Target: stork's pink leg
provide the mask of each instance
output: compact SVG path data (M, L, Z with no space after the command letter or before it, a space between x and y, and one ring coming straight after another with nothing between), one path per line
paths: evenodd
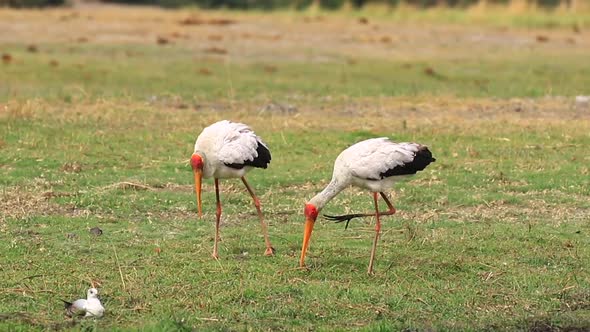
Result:
M222 211L219 192L219 181L216 177L214 180L215 189L216 201L216 224L214 244L212 256L214 257L212 258L218 259L218 246L219 236L220 220Z
M372 275L373 273L373 265L376 251L377 243L379 238L381 227L380 217L380 213L378 207L378 199L377 192L374 192L373 195L375 207L376 226L375 227L375 236L371 252L370 260L368 268L368 274ZM387 201L389 206L390 202L382 195L382 197Z
M255 206L259 217L263 233L265 241L266 247L265 255L270 256L274 255L275 251L271 244L268 234L267 225L264 220L259 199L258 199L253 190L248 183L245 178L246 177L241 177L242 181L246 187L253 200Z
M381 215L391 215L395 214L396 210L393 205L389 200L384 192L380 192L380 194L383 199L386 203L389 209L387 212L381 212Z

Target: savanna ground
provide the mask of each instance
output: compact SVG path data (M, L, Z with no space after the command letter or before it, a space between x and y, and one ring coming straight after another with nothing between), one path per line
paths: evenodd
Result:
M576 95L590 94L590 27L587 13L511 14L436 10L395 15L302 12L256 13L179 11L126 7L88 6L54 10L0 10L0 185L0 329L197 330L484 330L581 331L590 329L590 182L589 178L590 106L573 102ZM373 277L365 274L375 224L372 219L353 221L347 231L342 224L317 221L308 258L309 270L297 269L303 228L302 205L328 182L334 157L357 140L386 135L398 141L414 140L429 145L438 162L392 192L398 214L385 220ZM221 118L249 123L274 151L270 169L251 171L249 178L262 201L277 256L263 257L263 241L252 202L239 181L221 181L224 217L219 262L212 259L214 200L211 181L205 183L203 220L197 218L189 159L197 133L205 126ZM82 297L90 284L99 287L107 312L103 319L73 321L64 317L61 300ZM323 212L330 214L371 210L371 195L351 188L332 201ZM95 226L104 231L99 237L88 231Z

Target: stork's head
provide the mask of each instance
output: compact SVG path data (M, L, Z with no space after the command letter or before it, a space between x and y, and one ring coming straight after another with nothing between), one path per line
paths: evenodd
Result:
M306 218L305 225L304 235L300 263L300 267L304 267L305 256L309 243L315 222L317 218L318 214L318 209L314 204L308 203L305 206L304 210L305 220Z
M201 184L203 173L204 162L203 157L199 153L193 153L190 163L193 170L195 182L195 190L197 198L197 202L199 217L203 216L202 215L202 211L201 188Z

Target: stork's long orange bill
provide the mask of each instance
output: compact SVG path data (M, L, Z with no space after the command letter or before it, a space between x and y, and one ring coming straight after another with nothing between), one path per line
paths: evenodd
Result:
M305 207L305 211L304 211L306 219L304 233L301 256L300 259L300 267L305 267L305 257L309 244L309 242L318 213L317 208L312 204L307 203Z
M201 190L202 184L201 186L202 180L202 170L194 170L195 187L195 191L197 199L198 213L200 218L202 215L202 207Z
M305 257L306 253L309 243L315 222L311 219L307 219L305 225L304 236L303 240L301 256L300 261L300 267L304 267L305 265Z
M195 191L197 199L198 213L200 218L202 215L202 208L201 191L203 171L203 165L204 165L202 157L198 154L194 153L191 157L191 166L193 170L194 174L195 184Z

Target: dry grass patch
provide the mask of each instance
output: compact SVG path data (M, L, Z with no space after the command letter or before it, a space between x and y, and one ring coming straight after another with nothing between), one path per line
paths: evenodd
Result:
M590 112L585 108L576 106L573 99L562 97L550 97L538 99L525 99L521 98L507 99L438 97L420 97L416 98L398 97L360 98L351 99L346 97L335 98L329 97L314 103L308 100L288 100L291 111L284 112L273 106L276 102L257 98L247 101L220 101L213 103L193 103L178 97L165 97L159 101L147 104L133 101L87 100L83 98L72 104L49 103L42 100L10 101L0 106L0 118L39 120L49 117L57 122L86 121L98 121L124 127L131 123L136 127L150 128L157 125L172 129L193 130L196 136L198 128L222 118L231 118L235 121L242 121L254 127L262 127L272 130L301 129L369 130L381 132L391 130L397 131L414 130L424 126L443 130L469 130L474 127L478 130L498 131L497 125L509 124L508 128L535 130L550 126L574 126L572 132L590 127ZM136 123L137 116L142 116L142 123ZM556 142L555 147L559 147L562 142ZM315 116L320 111L321 117ZM538 148L532 145L528 148Z
M42 185L24 188L22 187L13 187L3 188L0 192L0 223L5 231L6 223L8 219L19 220L26 219L35 216L60 215L75 215L81 213L80 211L75 212L72 208L51 202L51 198L60 195L65 195L62 193L56 193L44 185Z

